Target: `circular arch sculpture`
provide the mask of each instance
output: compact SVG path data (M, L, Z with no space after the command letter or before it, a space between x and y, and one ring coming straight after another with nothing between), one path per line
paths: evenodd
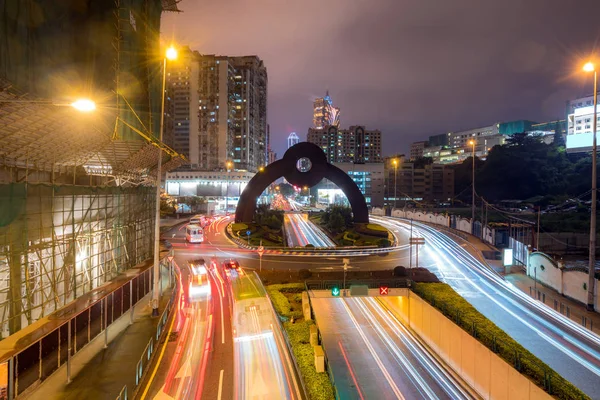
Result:
M251 223L255 212L257 199L270 184L283 176L292 185L301 187L306 186L312 187L325 178L336 184L344 193L350 202L355 222L360 223L368 223L369 219L366 201L356 184L346 173L337 167L327 162L326 155L320 147L312 143L306 142L301 142L289 148L281 159L269 164L263 171L256 174L248 183L241 195L236 209L235 222Z

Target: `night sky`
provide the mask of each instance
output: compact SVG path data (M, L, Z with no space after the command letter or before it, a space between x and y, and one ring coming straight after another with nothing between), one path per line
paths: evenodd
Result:
M341 127L357 124L382 130L384 137L384 154L408 151L411 141L426 140L429 135L489 125L495 122L522 119L544 121L564 118L566 99L592 93L592 79L579 72L581 64L596 50L600 62L600 0L208 0L182 0L179 6L184 12L163 14L162 38L186 45L202 53L225 55L258 55L266 63L269 80L269 99L268 114L274 150L282 157L286 146L285 137L294 130L305 141L307 129L312 125L312 101L329 90L335 106L341 107Z

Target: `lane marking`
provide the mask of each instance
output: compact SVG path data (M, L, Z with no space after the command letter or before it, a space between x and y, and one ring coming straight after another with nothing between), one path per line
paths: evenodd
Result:
M223 381L224 370L222 369L220 372L219 381L218 392L217 396L217 400L221 400L222 397Z

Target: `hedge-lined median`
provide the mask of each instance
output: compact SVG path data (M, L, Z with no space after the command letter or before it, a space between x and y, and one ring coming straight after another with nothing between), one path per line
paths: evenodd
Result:
M334 400L334 395L333 388L327 373L317 373L314 364L314 352L313 347L310 343L310 327L314 323L311 321L305 321L302 317L302 309L296 310L291 304L301 303L301 293L304 289L304 284L291 283L293 284L278 284L270 285L266 287L268 293L278 314L288 318L294 316L296 322L285 322L283 325L286 332L299 369L303 379L309 400Z
M590 399L585 394L526 349L493 323L480 313L469 303L448 285L443 283L415 283L412 288L414 292L453 321L487 347L494 352L537 385L553 396L560 399Z

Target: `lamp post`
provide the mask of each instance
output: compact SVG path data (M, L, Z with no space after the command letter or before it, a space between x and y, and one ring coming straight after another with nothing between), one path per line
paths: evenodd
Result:
M593 95L594 107L592 125L593 140L592 149L592 177L591 200L590 230L589 247L589 257L588 280L587 291L588 289L587 311L594 311L595 262L596 238L597 185L597 123L597 106L598 102L597 93L597 70L592 62L587 62L582 69L587 72L594 72L594 90Z
M397 159L395 159L393 160L394 168L394 210L397 206L397 167L398 163Z
M472 147L472 213L471 228L472 232L470 233L474 234L475 220L475 144L476 144L474 140L470 140L469 143Z
M160 278L160 205L161 183L162 173L161 169L162 165L162 150L159 149L159 154L157 164L156 200L154 251L153 278L154 276L152 299L152 316L159 316L158 310L160 293L160 288L159 284ZM171 46L166 51L163 60L161 103L161 111L159 131L159 140L161 143L163 139L164 119L165 96L166 84L166 74L167 60L175 60L177 57L177 52L175 48Z
M233 164L229 161L226 162L227 172L226 191L225 198L226 196L225 203L225 210L227 216L228 214L228 191L230 179L230 172L232 165Z

